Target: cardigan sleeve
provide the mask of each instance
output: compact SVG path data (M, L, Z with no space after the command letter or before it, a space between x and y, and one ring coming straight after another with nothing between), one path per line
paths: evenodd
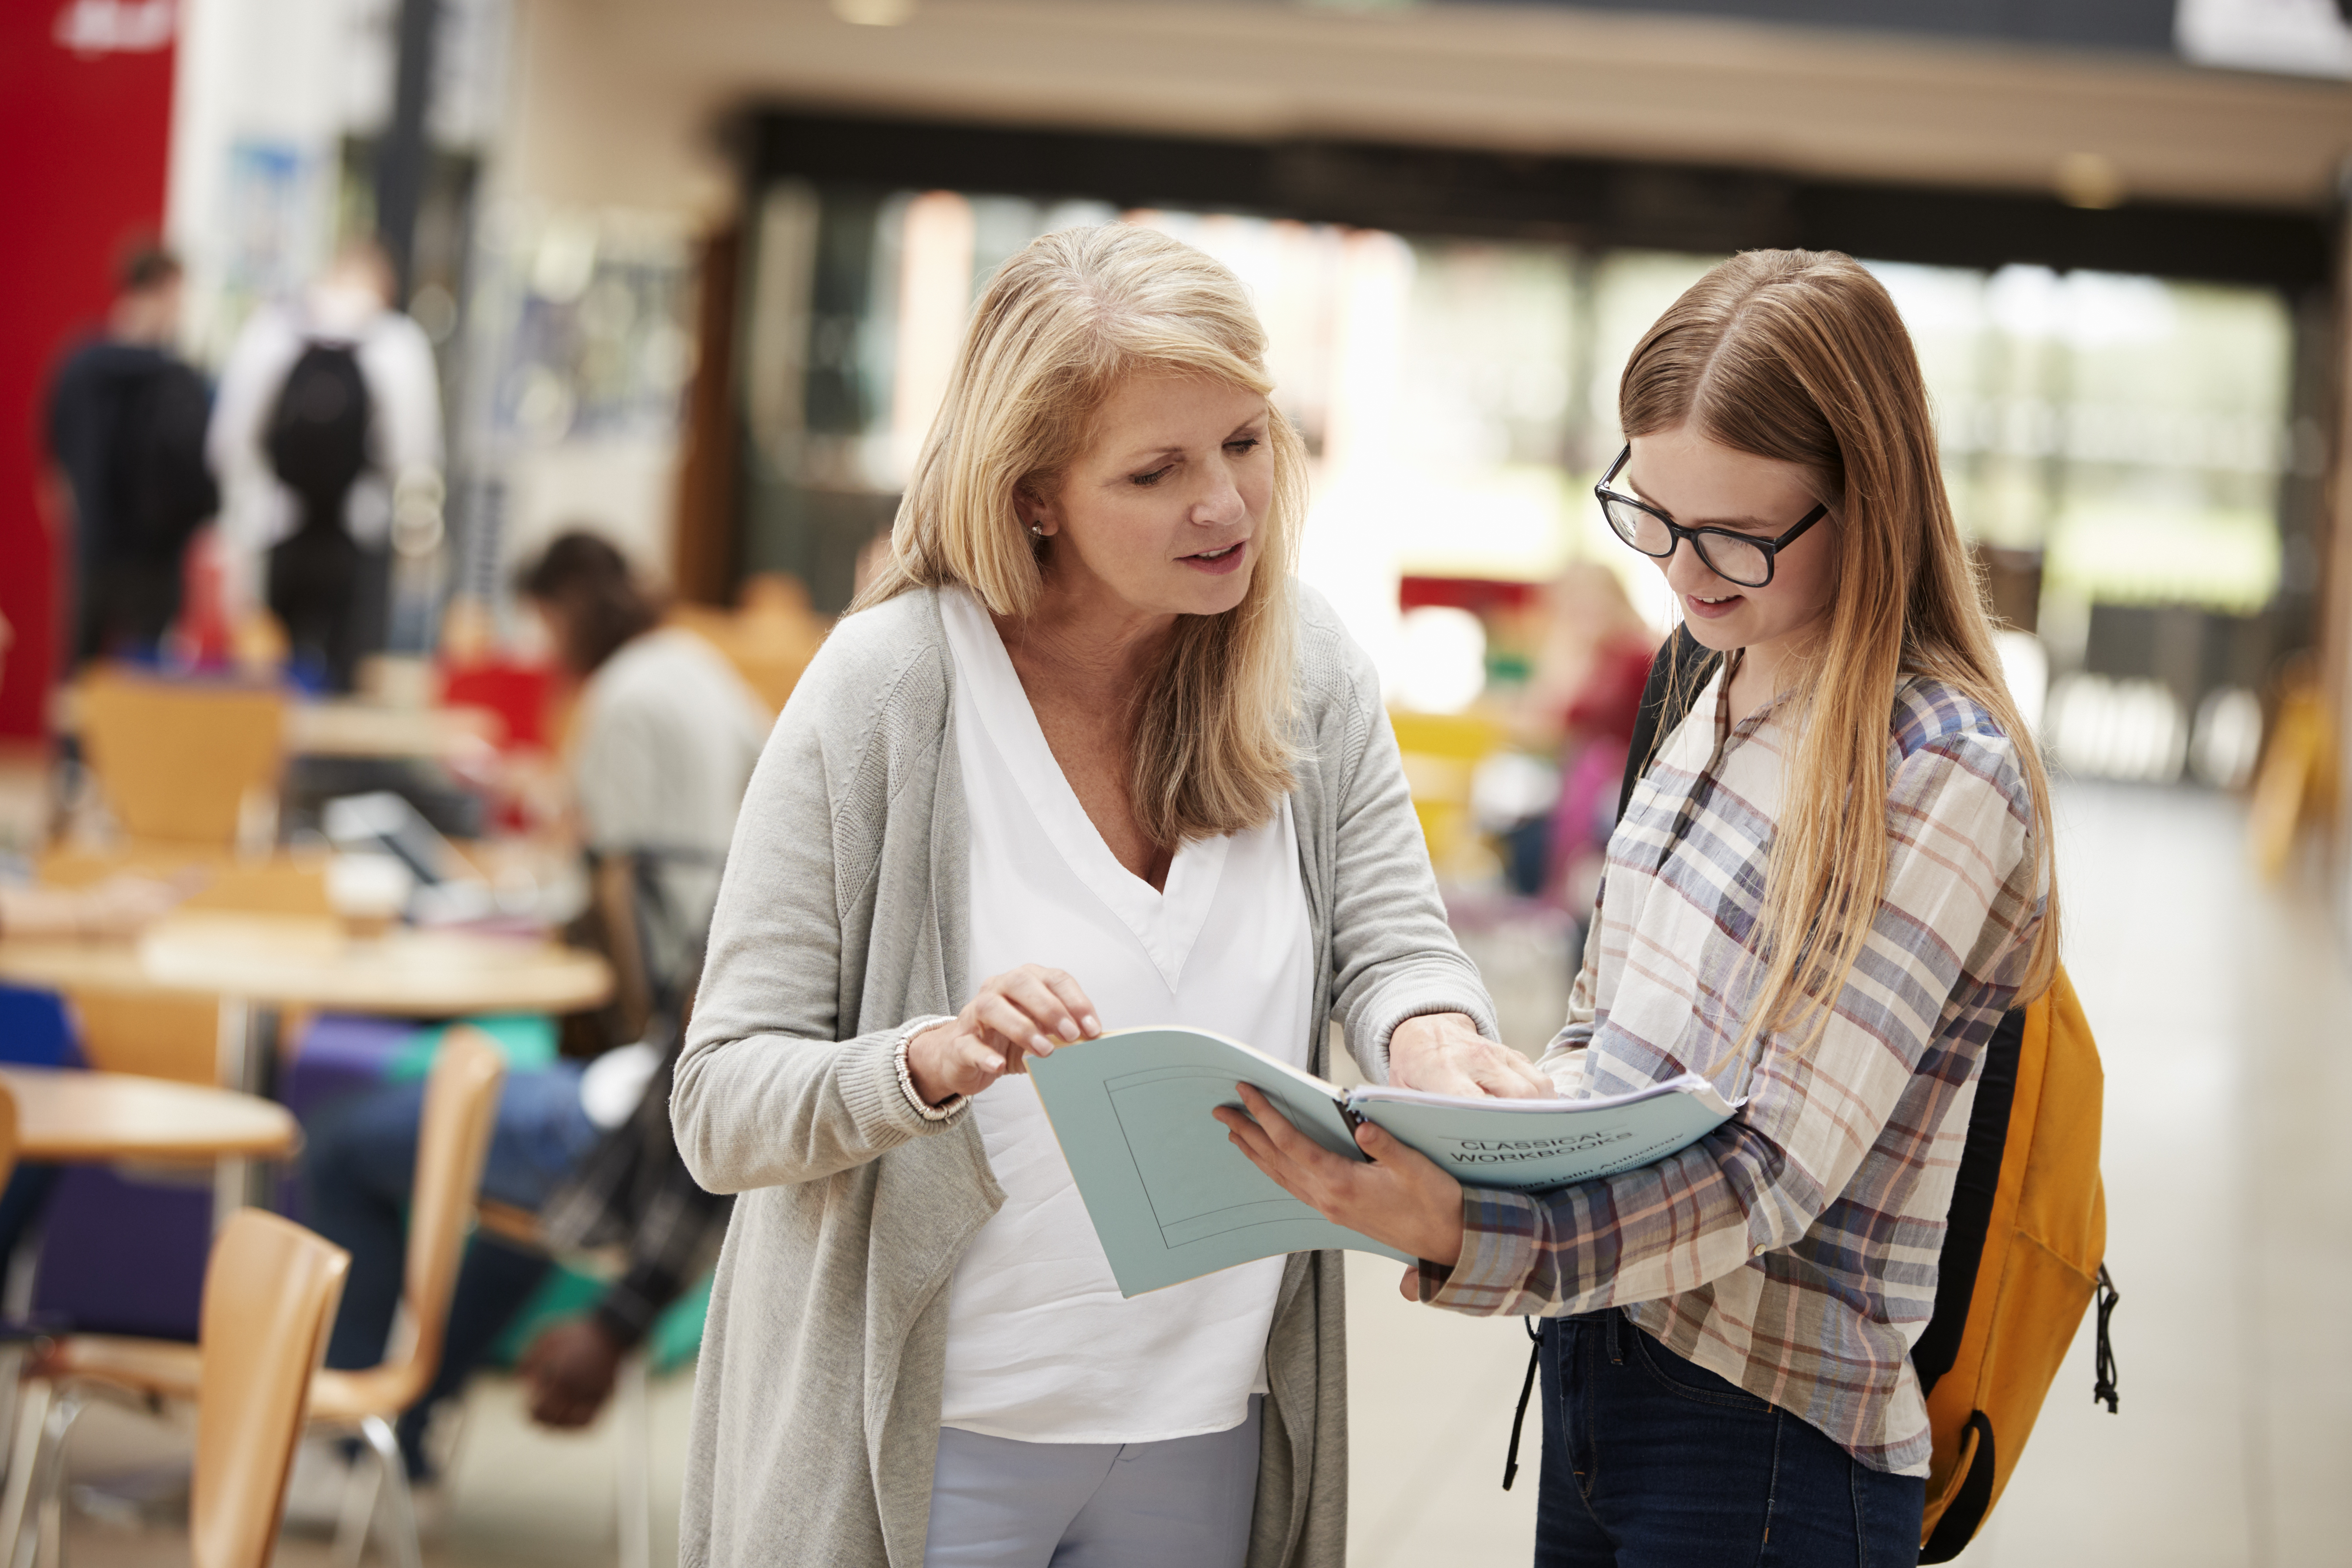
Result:
M1408 1017L1444 1012L1465 1013L1486 1038L1500 1040L1494 1007L1475 967L1454 939L1412 804L1393 730L1381 703L1379 680L1369 659L1336 626L1318 627L1311 602L1308 635L1333 638L1342 678L1336 723L1323 726L1339 736L1338 755L1323 758L1324 769L1336 782L1336 816L1329 895L1333 1012L1363 1071L1374 1083L1388 1081L1388 1047L1392 1031Z
M679 1153L697 1180L713 1193L820 1180L954 1124L963 1110L938 1121L921 1116L900 1088L897 1056L903 1037L935 1019L909 1018L839 1040L844 978L843 881L843 853L880 839L896 783L878 739L886 718L924 678L924 653L877 668L869 637L835 636L804 674L771 736L745 795L719 895L689 1035L677 1067L670 1112ZM842 713L856 704L872 721L844 725ZM847 754L827 755L828 739Z

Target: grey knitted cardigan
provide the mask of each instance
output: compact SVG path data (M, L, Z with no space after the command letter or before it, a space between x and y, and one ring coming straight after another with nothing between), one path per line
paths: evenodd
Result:
M937 1441L952 1273L971 1237L1003 1201L971 1116L926 1121L901 1093L894 1054L903 1025L956 1010L967 997L968 841L951 713L953 668L934 593L923 590L844 620L806 670L766 746L740 815L671 1108L678 1148L698 1181L738 1198L720 1259L697 1373L679 1546L683 1568L844 1565L920 1568ZM1447 927L1371 666L1319 597L1301 589L1295 819L1316 955L1314 1068L1328 1070L1328 1021L1335 1016L1370 1077L1383 1079L1388 1037L1406 1016L1459 1010L1494 1037L1492 1004ZM1339 1254L1293 1255L1283 1277L1266 1354L1269 1386L1248 1568L1340 1568L1346 1552L1345 1323Z

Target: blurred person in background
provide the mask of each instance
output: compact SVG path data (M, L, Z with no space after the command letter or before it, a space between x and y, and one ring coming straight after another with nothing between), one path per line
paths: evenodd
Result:
M1319 1072L1335 1017L1368 1076L1465 1092L1537 1093L1549 1087L1496 1038L1491 1003L1448 929L1371 665L1323 601L1291 577L1305 500L1305 450L1267 397L1264 333L1236 278L1202 253L1151 230L1118 225L1049 234L1003 265L978 304L876 578L801 678L756 773L729 865L672 1108L681 1152L706 1186L738 1194L698 1370L680 1542L683 1561L721 1568L786 1563L1062 1568L1338 1568L1345 1557L1343 1302L1336 1253L1269 1259L1123 1300L1026 1072L1028 1058L1108 1028L1165 1023L1213 1027Z
M243 616L262 605L282 624L296 679L334 692L351 690L359 659L383 648L390 613L392 535L397 499L413 486L440 494L442 421L437 370L424 330L394 306L394 279L389 259L373 240L347 244L299 305L258 310L238 336L225 367L207 445L224 488L223 539L233 611Z
M217 510L219 495L205 459L205 431L213 402L203 378L177 355L183 288L181 265L169 251L147 247L128 258L104 333L77 347L63 363L48 393L47 435L52 468L46 486L52 513L69 546L60 552L69 564L68 668L102 657L151 661L182 606L182 557L191 537Z
M1534 721L1549 729L1560 776L1559 800L1549 816L1542 889L1581 921L1591 915L1600 857L1613 826L1617 788L1659 637L1635 610L1618 574L1595 560L1572 563L1546 594L1549 617L1527 697Z
M536 1215L550 1245L623 1247L630 1263L585 1318L551 1327L530 1346L523 1363L534 1415L551 1426L578 1426L592 1418L610 1390L618 1361L700 1269L725 1223L726 1205L693 1183L668 1132L669 1079L736 812L770 725L766 711L723 658L692 633L660 626L660 606L611 542L583 531L558 537L518 578L523 596L543 619L566 671L582 682L569 760L582 842L599 871L617 871L628 896L607 929L608 951L625 980L644 992L642 1019L572 1047L594 1055L507 1078L481 1187L484 1198ZM422 1082L366 1090L334 1103L311 1121L302 1159L313 1226L352 1252L352 1268L326 1355L329 1367L367 1367L382 1360L401 1289L404 1214L414 1166ZM547 1256L478 1234L461 1271L438 1380L397 1428L413 1478L431 1479L423 1440L434 1405L458 1392L546 1274Z
M2059 946L2047 777L2005 683L1973 566L1952 518L1915 349L1891 297L1868 270L1839 253L1748 251L1713 269L1672 306L1638 344L1620 382L1627 447L1598 488L1613 532L1661 571L1699 648L1696 701L1645 762L1610 847L1608 878L1565 1025L1539 1065L1570 1096L1632 1092L1692 1070L1745 1106L1714 1133L1653 1165L1541 1194L1470 1188L1385 1136L1360 1165L1322 1152L1245 1089L1251 1116L1218 1111L1260 1168L1324 1213L1423 1259L1402 1282L1407 1298L1468 1314L1539 1316L1544 1429L1537 1568L1770 1562L1893 1565L1917 1562L1932 1432L1912 1349L1935 1311L1940 1251L1981 1062L2002 1014L2051 984Z

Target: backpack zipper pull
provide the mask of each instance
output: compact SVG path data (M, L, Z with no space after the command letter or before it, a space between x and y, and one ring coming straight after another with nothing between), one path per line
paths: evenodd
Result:
M2110 1334L2110 1318L2121 1298L2103 1261L2098 1269L2096 1294L2096 1328L2095 1403L2104 1404L2110 1414L2118 1413L2117 1370Z

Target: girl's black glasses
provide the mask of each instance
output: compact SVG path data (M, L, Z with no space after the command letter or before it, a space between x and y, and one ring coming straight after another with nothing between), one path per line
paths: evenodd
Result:
M1703 563L1718 576L1744 587L1761 587L1772 581L1777 553L1792 543L1829 512L1826 504L1818 504L1788 531L1769 540L1716 527L1687 528L1672 521L1665 513L1636 499L1608 488L1630 458L1629 443L1594 489L1612 530L1626 544L1653 558L1671 557L1682 539L1689 539Z

